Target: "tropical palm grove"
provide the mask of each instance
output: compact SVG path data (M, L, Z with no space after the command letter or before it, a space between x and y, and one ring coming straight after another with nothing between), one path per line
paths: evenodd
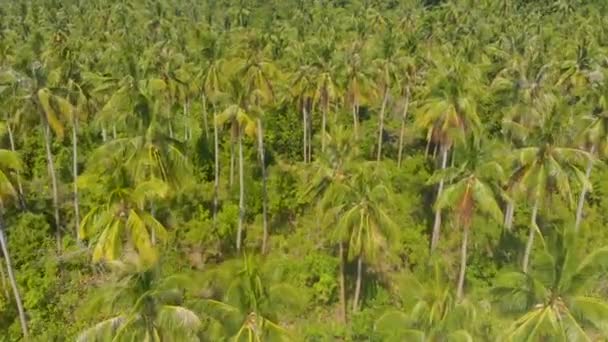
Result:
M608 341L608 3L601 0L180 0L36 0L0 2L0 341Z

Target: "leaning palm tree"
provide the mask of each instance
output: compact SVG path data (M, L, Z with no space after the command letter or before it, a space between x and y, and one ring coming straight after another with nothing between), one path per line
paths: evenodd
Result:
M17 308L22 331L24 338L27 339L28 335L28 330L26 316L17 282L15 277L8 247L8 243L5 232L5 226L3 218L5 204L8 200L17 199L17 192L13 186L12 179L12 173L22 169L21 161L16 153L8 150L0 149L0 250L6 264L7 272Z
M608 247L604 247L589 253L577 245L573 235L568 228L568 233L560 234L539 253L534 270L529 273L517 272L507 272L500 275L493 291L504 313L520 315L506 332L506 341L532 341L549 339L553 341L592 341L594 336L606 336L608 332L608 302L595 291L600 284L600 276L605 273L608 260Z
M184 306L183 290L191 280L177 275L161 278L158 269L151 269L137 259L126 263L114 260L110 265L117 272L113 280L107 288L102 289L100 294L89 304L94 313L99 313L100 308L109 308L112 317L96 324L84 331L78 336L77 341L151 341L156 342L172 340L187 341L199 341L197 336L202 325L200 318L192 311Z
M460 270L456 294L456 300L462 300L463 292L467 263L468 240L473 218L476 212L489 215L493 219L500 223L502 216L501 210L496 200L495 189L499 188L495 185L504 179L504 173L501 167L492 154L492 150L488 149L489 142L477 142L471 139L460 156L462 163L459 167L446 169L442 172L437 173L432 179L444 179L451 183L444 191L436 203L438 209L449 209L453 212L457 223L462 228L462 237ZM480 148L480 144L486 145L485 149Z

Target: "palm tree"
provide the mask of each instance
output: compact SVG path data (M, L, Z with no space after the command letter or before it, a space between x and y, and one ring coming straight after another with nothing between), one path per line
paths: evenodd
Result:
M468 133L474 134L480 128L481 122L477 112L475 98L479 91L481 86L479 70L472 65L465 64L464 62L460 61L445 71L442 66L438 66L436 73L431 77L429 99L421 106L416 125L427 131L427 140L440 145L441 163L441 169L447 168L448 153L454 143L458 140L462 141ZM431 243L431 251L435 250L439 240L441 223L441 210L436 206ZM440 198L444 187L444 180L439 180L436 198Z
M389 341L409 340L428 341L444 340L453 341L469 341L473 340L471 328L474 328L477 311L472 303L455 299L445 271L442 264L435 260L424 274L430 281L422 282L412 274L400 274L394 281L393 287L397 296L404 305L404 310L388 309L374 322L374 330Z
M496 199L494 188L494 184L501 181L504 176L502 168L491 155L492 151L480 148L481 143L488 147L488 142L476 142L471 140L466 148L464 153L459 155L463 160L461 165L454 169L447 169L435 175L434 178L444 179L451 183L444 191L436 203L438 209L450 208L453 212L458 225L462 228L461 262L456 295L457 300L462 300L467 261L467 255L468 239L473 217L477 211L488 215L499 223L501 220L502 214Z
M572 202L571 182L575 179L582 184L587 184L588 182L584 174L579 168L590 158L589 154L576 148L564 147L559 139L559 134L564 132L562 127L567 125L567 119L564 115L562 107L558 104L554 104L549 112L543 114L531 125L527 127L519 124L512 124L510 129L524 137L531 137L526 141L528 146L522 147L512 151L516 161L516 165L510 181L516 189L516 193L526 193L532 204L532 210L529 233L522 263L523 272L527 272L535 235L539 232L537 221L537 214L545 199L553 190L560 194L570 203Z
M382 102L379 116L378 135L378 140L376 151L376 160L378 164L381 161L384 129L385 113L388 104L390 92L393 85L397 81L400 65L404 63L403 59L399 54L400 52L395 44L396 38L392 28L389 27L384 35L383 35L379 53L379 58L374 61L377 66L377 77L378 87L381 91L382 95ZM403 110L407 113L407 107Z
M322 218L323 225L329 227L335 227L334 223L337 221L341 205L346 192L347 188L344 184L347 180L346 174L351 164L358 154L357 148L350 140L350 131L346 130L340 126L336 126L333 130L332 134L328 136L329 139L326 151L320 155L316 161L318 170L304 193L304 197L308 199L307 203L318 202L317 210ZM340 291L340 318L342 323L346 323L347 318L346 301L346 286L345 282L346 270L346 262L348 250L348 242L340 238L336 241L339 249L338 256L340 263L339 275Z
M237 251L240 251L242 242L242 235L244 226L245 210L244 162L242 140L244 135L252 136L256 134L256 124L246 112L239 105L231 105L225 109L222 113L216 116L217 124L221 125L229 121L232 130L237 132L236 135L238 143L239 155L239 217L236 241L236 247Z
M93 194L104 194L97 200L99 204L94 205L83 218L80 224L80 236L84 239L89 239L94 245L92 258L93 262L106 261L112 261L121 258L124 240L138 252L141 262L150 265L154 264L158 257L158 253L154 246L157 239L165 240L167 235L165 227L148 210L148 204L166 197L169 191L169 185L161 180L156 178L135 183L130 171L126 169L120 156L104 154L99 152L92 155L88 171L80 177L82 188L89 191Z
M84 331L78 336L77 341L131 341L135 340L148 341L165 341L169 340L190 341L199 341L197 335L202 325L200 318L192 311L184 306L183 289L190 280L176 275L169 277L161 278L157 269L151 269L136 259L128 263L115 261L110 264L116 271L115 278L90 305L91 309L98 313L100 308L109 308L113 317L100 322Z
M17 308L23 336L26 340L28 337L28 330L26 316L17 282L14 274L13 265L12 265L5 232L5 224L3 218L6 201L18 198L17 192L12 185L12 173L18 170L22 170L22 165L18 156L15 152L2 149L0 151L0 248L7 270L9 280Z
M600 274L606 273L606 262L608 255L608 248L604 247L589 253L577 246L573 233L560 234L540 252L537 258L537 265L531 273L517 272L506 272L501 274L493 291L505 313L522 315L510 326L505 337L510 341L551 339L556 341L591 340L594 333L604 336L608 333L608 303L594 291L599 285Z
M585 125L583 132L585 142L589 146L588 151L591 156L604 156L608 150L608 114L605 110L607 104L603 93L598 100L593 101L595 106L593 112L584 116L582 121ZM582 186L581 193L579 197L576 212L574 229L577 233L579 231L583 216L583 212L586 195L590 189L585 182ZM594 159L590 158L587 163L585 170L585 175L588 180L591 175Z
M234 341L289 341L293 339L289 331L280 325L280 321L286 321L286 317L281 314L283 308L290 308L291 313L302 310L306 306L307 298L305 293L285 282L281 277L282 271L286 265L280 259L270 259L264 260L245 254L242 259L229 260L208 271L202 280L205 286L206 292L217 293L215 297L198 299L195 304L199 311L212 319L210 325L206 327L206 335L213 340L218 340L221 335L228 336Z
M345 68L344 77L345 87L346 91L344 104L350 104L350 108L353 118L353 133L356 139L358 137L359 117L359 111L361 104L368 100L372 91L371 86L371 82L369 72L366 68L366 63L361 59L365 58L362 54L363 50L361 42L355 42L347 53L345 63L343 67Z

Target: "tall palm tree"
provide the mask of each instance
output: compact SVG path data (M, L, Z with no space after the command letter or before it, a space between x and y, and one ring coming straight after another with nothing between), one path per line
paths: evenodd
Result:
M5 203L10 200L17 198L17 192L13 186L12 181L12 173L18 170L22 170L22 164L17 154L8 150L1 149L0 152L0 248L6 267L9 280L17 308L23 336L26 340L28 337L28 330L26 316L17 282L14 275L14 271L10 256L8 243L5 232L5 224L3 218L5 207Z
M458 154L463 163L458 167L444 170L433 177L443 179L451 183L444 191L436 203L438 209L452 209L458 225L462 228L462 236L460 270L456 294L456 299L461 300L463 296L464 283L465 279L467 262L467 253L470 228L476 211L488 215L499 223L502 219L502 214L495 195L495 184L503 180L504 173L499 163L495 161L492 151L488 149L481 149L480 144L490 145L487 141L483 142L476 142L471 139L465 148L464 153Z
M604 247L589 253L578 246L572 233L559 234L537 257L537 266L531 273L515 272L506 272L500 275L493 291L504 312L520 315L506 332L506 339L515 341L551 339L556 341L591 340L594 333L604 336L608 333L608 303L595 292L600 283L600 274L606 273L606 261L608 257L608 248Z
M455 142L462 141L468 133L475 135L481 125L476 106L476 100L482 84L480 80L480 73L474 66L462 61L458 61L446 70L440 64L431 78L429 89L428 99L422 106L416 121L417 126L427 131L427 140L440 145L441 169L447 168L448 154ZM436 207L431 242L431 251L435 250L439 240L441 223L441 210ZM437 191L437 198L440 198L444 188L444 181L440 179Z
M238 144L239 162L239 217L236 241L236 247L237 251L240 251L242 242L242 235L244 227L245 211L245 195L244 172L244 162L242 141L244 135L253 136L256 134L256 123L239 105L230 105L220 114L216 118L218 126L228 122L230 125L232 130L237 132L236 135Z
M309 199L308 204L317 201L317 208L322 219L324 226L335 227L335 223L339 216L340 206L348 189L344 184L347 180L347 172L359 152L350 139L350 131L346 130L340 126L336 126L332 130L325 152L321 154L316 161L318 170L304 193ZM339 273L340 293L339 297L340 305L340 320L345 324L347 319L346 301L346 286L345 282L348 247L348 242L344 239L338 238L336 242L338 246L338 257L340 262Z
M560 140L560 134L565 135L563 127L568 125L567 118L564 114L564 108L558 104L554 104L548 113L543 113L535 123L529 126L514 124L510 128L522 136L527 137L527 146L519 148L512 152L517 162L510 181L516 189L516 193L525 193L532 204L532 210L529 233L522 263L524 273L528 271L529 262L535 236L539 231L537 220L538 212L546 198L554 191L560 194L571 204L572 200L571 184L574 179L583 184L589 184L581 168L590 157L588 153L579 149L564 146Z

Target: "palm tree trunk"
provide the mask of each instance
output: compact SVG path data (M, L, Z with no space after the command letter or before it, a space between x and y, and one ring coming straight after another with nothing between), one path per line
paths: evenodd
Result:
M537 224L536 219L537 221L538 205L538 199L536 199L533 208L531 218L529 234L524 256L522 264L523 273L527 273L532 249L535 235L536 231Z
M577 207L575 225L575 233L578 233L580 229L580 225L582 221L583 209L585 201L586 194L588 191L587 185L583 184ZM590 177L593 165L593 160L589 159L586 169L585 175L587 180ZM593 145L590 150L589 154L593 155L595 151L595 145Z
M308 149L308 162L310 163L312 160L312 142L313 130L312 113L314 113L314 102L313 104L311 99L311 106L309 111L307 111L308 115L308 133L307 135L308 141L307 145Z
M361 253L358 257L357 262L357 275L353 305L353 312L357 312L359 308L359 301L361 289L362 281L362 258Z
M466 272L467 262L467 251L468 245L469 227L465 225L463 228L463 235L461 249L461 259L460 272L458 281L457 292L457 300L460 301L463 296L463 291Z
M174 138L174 134L172 124L169 120L168 126L169 132L169 136L172 140Z
M102 127L102 131L101 129L102 137L102 142L104 142L104 144L107 140L107 132L105 127L103 125Z
M355 138L357 138L358 132L358 106L355 101L353 104L352 110L353 122L353 131Z
M234 183L234 179L235 159L235 153L234 149L235 141L234 129L232 127L230 137L231 141L230 146L230 160L229 181L229 186L232 190L232 187Z
M303 122L303 153L304 163L307 163L308 154L307 145L308 140L307 135L308 122L307 117L306 109L304 101L303 102L302 108Z
M513 201L509 201L508 200L507 205L505 210L504 225L507 231L511 231L512 229L513 220L514 214L514 203Z
M5 298L9 298L10 295L9 290L9 286L7 283L6 275L4 271L4 267L2 266L2 262L0 262L0 283L2 286Z
M441 210L437 209L435 211L435 216L432 234L431 247L431 252L433 252L437 246L440 234L441 218ZM448 151L448 147L442 144L441 149L442 157L441 170L445 169L447 164ZM443 190L444 184L444 179L441 179L438 186L436 199L440 198Z
M202 95L202 99L203 115L203 121L205 133L205 139L208 140L209 138L209 131L208 122L207 115L208 117L207 108L207 104L206 97L203 93ZM185 126L188 127L188 125Z
M77 135L78 131L78 124L77 120L73 120L72 135L72 146L73 154L72 158L73 186L74 216L75 224L75 228L77 241L80 241L79 230L80 219L79 206L79 200L77 180L78 174L78 139Z
M402 115L402 120L400 132L398 151L398 167L402 166L401 165L403 152L406 122L408 112L409 108L410 95L409 86L406 91L406 98Z
M52 193L54 215L56 240L57 248L58 252L60 252L62 248L61 233L59 211L59 205L57 181L52 152L51 150L50 131L49 123L44 120L44 133L45 143L47 162L47 166L49 174L51 179Z
M26 209L25 197L21 180L20 171L16 171L16 180L18 188L18 191L19 201L21 209ZM10 124L7 124L7 128L9 139L10 147L12 152L16 152L16 150L13 132Z
M378 141L376 161L379 165L380 159L381 161L382 149L383 136L384 124L384 119L388 98L388 86L384 91L383 99L380 112L379 123Z
M7 242L5 236L3 222L0 221L0 247L2 251L6 265L9 279L13 292L14 297L17 307L19 318L24 338L27 338L28 334L28 331L25 313L21 299L20 294L18 287L12 268Z
M114 141L115 140L117 139L117 132L116 127L113 123L112 128L112 132Z
M239 159L239 215L236 246L237 252L240 252L242 240L243 227L244 215L245 215L244 200L245 193L244 188L244 178L243 159L242 136L241 128L239 127L238 137Z
M269 234L268 229L268 213L267 178L265 162L265 155L263 135L263 129L262 122L258 117L257 121L258 129L258 145L260 162L261 166L262 176L262 188L263 196L262 200L263 214L263 229L262 250L262 254L266 254L267 250L267 246Z
M339 276L340 288L340 316L342 323L346 323L347 319L346 306L346 299L345 276L345 257L344 244L341 240L339 243L339 249L340 267L339 272L340 272Z
M324 104L322 114L321 135L321 151L323 152L325 151L326 139L325 134L326 136L327 117L329 109L329 99L326 94L325 104L324 102Z
M220 181L219 174L220 170L219 159L219 148L218 133L216 116L214 113L214 123L213 127L214 139L214 161L215 165L214 170L214 188L213 211L213 227L215 232L217 228L217 214L218 210L219 190L219 179Z

